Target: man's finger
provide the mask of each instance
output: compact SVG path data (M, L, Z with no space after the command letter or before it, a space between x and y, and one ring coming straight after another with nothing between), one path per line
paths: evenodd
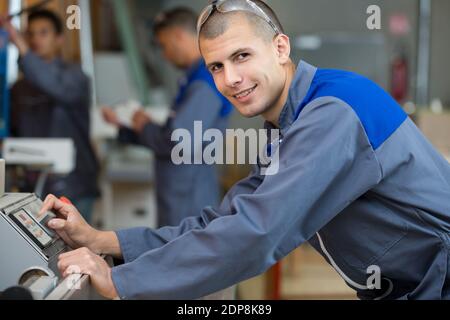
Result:
M71 274L77 273L88 274L88 275L92 273L93 269L92 263L90 263L91 259L90 251L86 250L86 248L83 248L69 252L60 255L58 264L58 268L61 272L61 274L65 277Z
M66 278L72 275L77 274L84 275L82 274L87 274L87 273L83 271L83 269L78 266L74 266L70 265L62 272L61 270L61 273L63 278Z
M86 271L86 267L85 264L82 259L76 257L74 258L69 258L58 262L58 268L60 272L64 278L71 274L80 274L85 273L82 271Z
M80 262L80 263L85 260L86 260L86 255L84 251L83 251L82 248L78 249L63 253L59 255L58 260L58 266L64 269L68 267L71 263L73 265L77 263L75 262Z
M39 210L39 215L41 215L46 212L49 211L54 208L54 204L56 200L56 197L52 195L48 195L44 201L43 205L40 211Z
M54 196L53 195L49 195L45 200L43 206L38 214L41 215L48 211L55 210L56 210L64 216L67 217L69 211L65 210L60 210L63 208L69 205L67 205Z
M55 230L59 237L62 238L65 243L68 244L71 249L76 249L77 247L76 243L74 243L71 239L66 233L63 228L59 230Z
M64 259L75 256L81 256L85 257L86 253L88 252L86 248L81 248L67 252L64 253L59 256L59 260Z
M55 219L50 220L48 223L48 227L54 230L61 230L65 228L66 224L66 220L60 219L55 218Z
M52 195L48 195L45 200L44 199L43 205L38 214L38 218L39 218L47 213L47 211L50 211L49 207L53 207L53 198L56 198Z

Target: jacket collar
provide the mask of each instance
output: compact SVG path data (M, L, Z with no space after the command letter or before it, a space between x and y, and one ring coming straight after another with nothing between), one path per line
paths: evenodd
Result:
M287 131L298 117L301 110L302 104L310 88L317 70L317 68L303 61L300 61L295 74L289 90L287 101L281 113L279 118L279 122L281 133L284 136ZM271 127L270 124L266 124L268 128Z

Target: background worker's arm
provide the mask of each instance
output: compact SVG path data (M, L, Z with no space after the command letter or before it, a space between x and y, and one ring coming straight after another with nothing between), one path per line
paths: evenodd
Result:
M118 136L117 138L119 142L127 144L139 144L139 138L138 134L133 129L126 126L121 123L118 116L116 112L112 107L105 106L101 108L101 112L104 120L111 125L115 126L118 130Z
M20 56L25 56L28 52L30 49L26 41L19 31L15 29L11 22L7 16L3 16L1 17L0 18L0 27L3 27L8 33L10 41L16 46L19 52Z
M139 135L139 143L153 150L156 155L170 157L173 147L178 143L171 141L172 132L177 129L187 129L193 138L194 136L194 121L201 121L203 130L213 127L220 115L220 111L222 107L222 101L208 84L203 81L196 81L191 84L185 93L184 98L176 108L176 112L163 127L152 122L148 122L143 128Z
M350 203L365 193L382 179L381 169L361 122L351 108L340 103L324 98L315 101L303 109L299 119L287 132L279 150L279 170L276 175L266 176L255 192L234 196L226 212L219 212L211 208L205 209L205 214L218 217L204 227L185 232L162 247L144 253L131 262L111 269L115 287L121 298L172 299L194 299L220 290L262 273L320 230ZM118 238L125 257L132 244L123 242Z

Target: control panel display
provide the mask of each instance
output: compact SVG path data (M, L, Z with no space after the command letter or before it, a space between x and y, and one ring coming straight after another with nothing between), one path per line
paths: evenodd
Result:
M11 215L11 217L22 230L42 249L46 247L52 243L52 237L45 230L43 226L32 218L26 211L22 209Z

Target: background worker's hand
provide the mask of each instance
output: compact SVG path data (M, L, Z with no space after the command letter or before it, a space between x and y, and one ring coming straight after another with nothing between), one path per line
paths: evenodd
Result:
M120 125L119 119L116 112L110 107L102 107L101 111L102 113L103 119L108 123L117 127L121 126Z
M146 125L152 122L152 120L148 114L143 110L137 110L133 116L132 121L132 127L134 131L138 133L142 133Z
M106 298L113 299L118 296L116 289L112 280L111 269L104 259L97 255L87 248L82 248L66 253L59 255L58 268L64 278L68 277L72 274L85 274L90 276L91 283L95 290L101 295Z
M65 203L51 194L45 200L39 215L43 215L48 211L52 211L57 214L57 218L53 219L48 222L48 227L54 230L73 250L81 247L88 247L95 251L95 240L97 239L100 232L89 225L73 205Z
M21 34L20 32L16 30L7 16L1 16L0 19L0 27L4 28L7 32L8 32L11 43L13 43L18 49L21 56L23 56L29 51L29 47L25 39Z

